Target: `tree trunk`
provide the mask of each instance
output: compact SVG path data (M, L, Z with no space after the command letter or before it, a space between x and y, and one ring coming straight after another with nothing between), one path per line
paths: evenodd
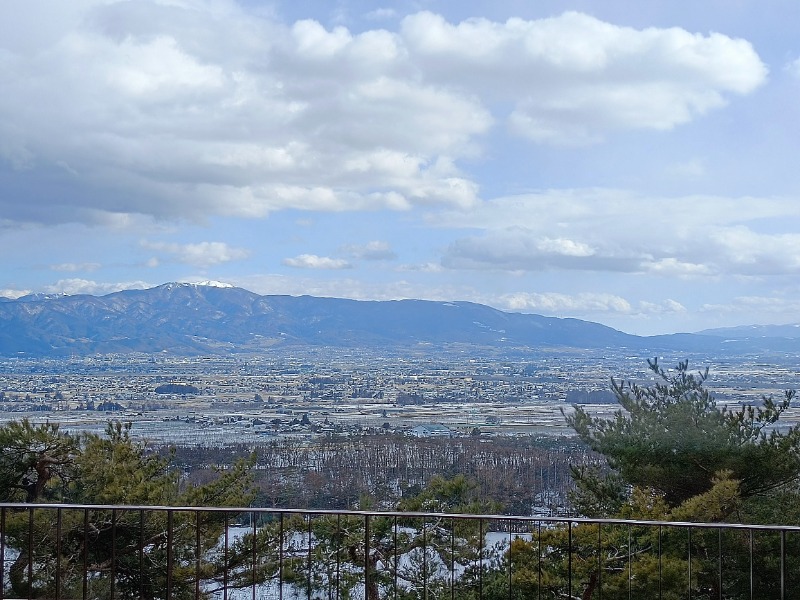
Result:
M598 582L598 574L596 571L591 573L587 586L580 600L591 600L593 594Z

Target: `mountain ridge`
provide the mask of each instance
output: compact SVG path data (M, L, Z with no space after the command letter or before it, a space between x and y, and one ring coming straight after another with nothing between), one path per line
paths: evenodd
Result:
M164 351L179 355L219 354L237 352L265 352L301 346L320 346L350 348L418 348L424 345L439 347L456 344L504 349L545 348L627 348L645 350L737 351L746 344L728 344L720 335L680 334L640 337L589 321L507 312L483 305L464 301L395 300L383 301L279 295L260 295L245 289L206 281L202 284L169 283L143 290L125 290L103 295L40 295L0 301L0 356L53 356ZM786 349L787 341L782 339L777 349ZM760 338L760 348L772 346ZM788 345L800 348L800 341Z

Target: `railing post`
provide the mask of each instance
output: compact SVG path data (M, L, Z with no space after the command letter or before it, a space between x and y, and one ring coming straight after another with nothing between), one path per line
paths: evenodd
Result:
M450 552L450 594L451 600L454 600L455 594L455 575L454 571L455 557L455 533L456 523L454 517L451 521Z
M722 535L722 528L718 528L718 596L718 600L723 600L723 570Z
M55 582L55 600L61 600L61 561L62 547L61 543L62 535L62 509L58 507L57 512L56 537L56 559Z
M111 562L110 585L110 596L111 600L114 600L115 595L116 563L116 509L112 509L111 514Z
M479 598L483 599L483 558L484 536L484 521L481 517L479 520L479 537L478 560L479 595Z
M537 569L538 577L537 596L537 600L541 600L542 576L542 561L541 538L541 521L537 521Z
M200 591L200 578L201 556L202 549L201 548L201 511L197 510L195 514L195 600L199 600L201 598Z
M659 600L662 600L663 596L663 571L662 548L662 543L663 529L660 524L658 527L658 586Z
M256 600L257 567L257 520L255 517L256 512L251 512L250 515L252 532L251 530L252 540L252 595L251 600Z
M140 508L139 511L139 537L138 541L139 549L139 591L140 597L144 598L144 583L145 579L144 560L144 533L145 520L144 509Z
M509 558L508 565L508 599L511 600L513 596L513 571L512 564L510 558ZM513 541L512 535L513 525L509 522L509 556L511 551L511 545Z
M568 597L572 599L572 583L573 561L573 547L573 538L572 521L568 521Z
M781 600L785 600L786 596L786 578L785 574L786 552L785 544L786 540L786 534L785 530L780 530L780 550L781 554L780 559L780 596Z
M4 599L5 580L4 576L5 570L5 562L4 558L5 554L6 520L6 508L2 507L0 510L0 600Z
M307 567L307 600L311 600L312 592L312 566L311 562L312 552L312 530L311 515L306 515L307 519L307 555L306 559Z
M174 558L173 551L173 510L167 510L167 563L166 567L167 571L166 576L166 600L170 600L172 596L172 582L173 562Z
M604 564L602 553L602 537L601 532L602 528L602 524L598 523L598 580L598 600L602 600L602 576Z
M89 509L85 507L84 511L83 534L83 556L82 591L82 600L87 600L88 596L88 563L89 541L88 537L89 525Z
M754 539L753 541L754 533L752 527L749 531L749 563L750 571L749 575L750 587L750 600L754 600L754 552L753 554L754 546Z
M283 561L284 539L284 513L281 511L279 521L279 561L278 566L279 582L279 600L283 600Z
M371 597L371 584L372 586L370 568L370 515L365 515L364 540L364 570L365 596L366 600L378 600Z
M393 594L394 600L397 600L398 591L398 566L399 562L398 557L398 520L395 514L393 521L393 571L394 586L393 587ZM451 598L452 596L452 588L451 590Z
M336 549L336 600L340 600L341 586L341 542L342 538L341 523L341 514L337 514L337 538L339 542ZM395 588L395 596L396 594L396 586Z
M691 600L692 596L692 552L691 548L692 538L692 528L688 526L687 531L688 559L688 599Z
M628 599L631 600L632 598L632 584L633 576L632 572L633 564L632 533L632 527L628 524Z
M28 561L27 569L28 577L28 600L32 600L33 586L33 543L34 521L34 509L29 507L28 514L29 512L28 535L28 545L27 549Z
M422 563L423 596L423 600L427 600L428 596L427 581L428 577L427 570L427 533L425 519L423 516L422 525L422 552L423 550Z
M228 575L229 553L229 514L226 510L224 513L224 553L223 558L224 562L223 573L223 600L228 600Z

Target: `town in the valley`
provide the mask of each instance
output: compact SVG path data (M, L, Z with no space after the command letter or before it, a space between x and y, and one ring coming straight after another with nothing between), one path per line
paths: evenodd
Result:
M68 431L102 431L109 419L132 422L132 435L150 442L210 446L260 442L278 437L312 440L320 437L356 435L366 432L431 437L486 436L569 436L562 413L575 404L589 405L593 411L611 413L617 409L610 380L653 381L646 358L621 350L544 352L480 357L456 349L441 353L423 352L380 356L368 351L303 350L277 355L180 357L165 355L110 355L57 359L0 358L0 422L26 417L32 420L57 422ZM755 403L764 395L779 395L800 385L800 370L794 357L756 359L698 356L688 358L697 371L709 368L708 384L721 404ZM666 367L686 357L659 357L660 363ZM786 423L800 419L800 413L791 408L785 416Z

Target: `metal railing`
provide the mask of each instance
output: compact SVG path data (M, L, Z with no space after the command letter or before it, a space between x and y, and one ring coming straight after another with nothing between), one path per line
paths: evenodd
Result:
M573 599L779 599L800 598L800 527L598 519L396 512L200 507L0 504L0 600L35 598L98 600L107 598L256 600L337 599L511 600L568 598Z

